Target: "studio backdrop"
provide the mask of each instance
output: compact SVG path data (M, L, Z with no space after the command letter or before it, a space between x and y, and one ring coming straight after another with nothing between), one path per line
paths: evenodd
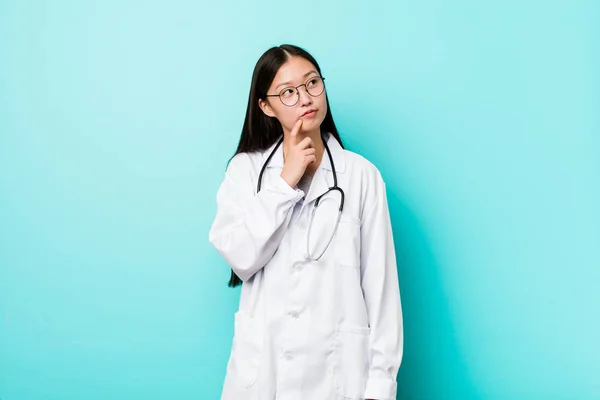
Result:
M305 48L319 61L325 77L332 113L346 147L365 156L379 168L386 183L396 248L405 327L404 357L398 378L398 399L415 400L600 399L600 77L600 4L595 1L317 1L307 2L87 1L4 1L0 5L0 399L4 400L44 400L219 399L231 343L240 290L227 288L230 268L207 240L216 209L216 192L240 136L254 63L267 48L288 42Z

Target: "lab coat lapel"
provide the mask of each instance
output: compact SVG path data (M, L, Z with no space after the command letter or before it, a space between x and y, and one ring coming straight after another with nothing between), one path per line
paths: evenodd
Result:
M303 207L307 204L315 200L321 195L327 192L331 186L333 186L333 169L326 150L325 148L320 165L316 171L307 196L306 197ZM327 133L324 139L328 146L335 165L336 172L339 174L345 171L345 157L343 149L332 134Z
M329 186L325 178L326 170L321 166L316 170L310 187L309 192L304 201L303 207L307 204L313 201L328 190ZM325 153L323 157L327 157Z

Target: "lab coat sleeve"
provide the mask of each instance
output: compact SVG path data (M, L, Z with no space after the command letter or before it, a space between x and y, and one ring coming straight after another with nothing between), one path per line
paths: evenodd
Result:
M386 194L386 186L378 172L375 187L375 200L373 204L365 206L361 224L361 281L371 330L369 341L369 371L365 394L365 399L390 400L396 399L397 384L396 379L403 355L403 326L401 304L396 259L392 230Z
M247 153L239 153L230 161L223 180L217 192L217 209L216 216L209 232L209 241L223 257L241 280L246 281L265 265L275 252L279 245L291 216L290 210L304 195L303 190L291 188L279 174L273 181L265 179L267 171L263 174L262 190L255 195L255 188L258 177L253 174L249 157Z

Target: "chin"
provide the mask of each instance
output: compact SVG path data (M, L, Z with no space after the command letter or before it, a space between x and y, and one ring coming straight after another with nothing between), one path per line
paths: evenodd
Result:
M305 131L312 130L320 126L322 122L323 121L315 120L304 120L303 124L302 125L302 130Z
M318 118L308 119L304 119L303 122L303 128L306 126L312 126L310 127L319 126L323 123L324 119L324 116L320 117L322 116L317 115Z

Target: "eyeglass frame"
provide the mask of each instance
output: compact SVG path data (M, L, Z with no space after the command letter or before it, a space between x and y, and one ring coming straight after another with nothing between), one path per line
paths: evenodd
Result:
M306 82L297 86L289 86L282 88L279 94L265 94L265 97L278 97L284 106L291 107L295 106L298 102L300 98L299 93L299 87L304 86L307 93L312 97L318 97L322 95L325 91L325 86L324 82L325 78L321 76L313 76L304 81ZM312 95L309 91L306 84L311 80L315 78L320 78L323 84L323 91L317 95ZM281 98L281 93L286 90L291 88L295 88L294 89L297 95L297 99L294 104L290 105L285 104Z

